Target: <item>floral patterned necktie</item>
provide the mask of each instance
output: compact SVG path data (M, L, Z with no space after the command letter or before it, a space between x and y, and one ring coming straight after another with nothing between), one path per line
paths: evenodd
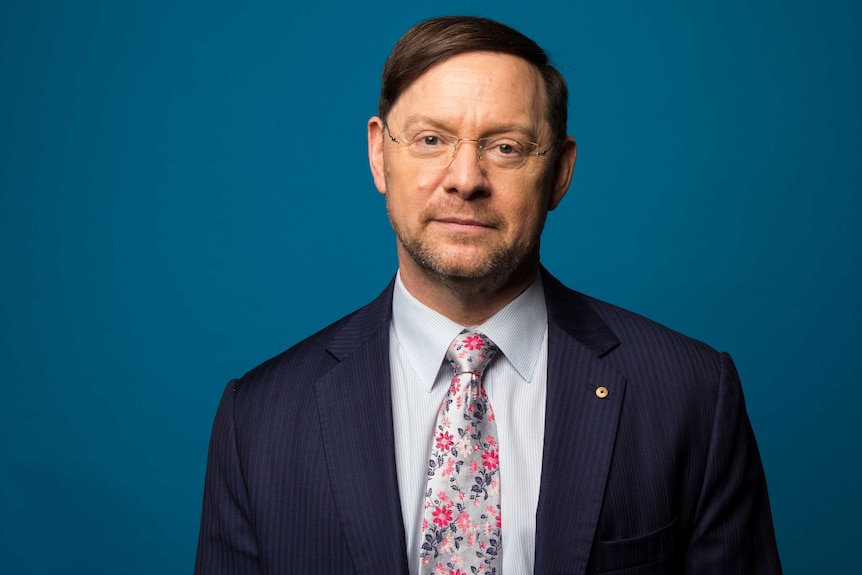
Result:
M492 341L479 332L464 330L450 345L446 356L455 371L448 394L439 409L430 457L422 525L420 573L446 575L497 574L501 539L499 456L495 418L481 381L482 374L499 351Z

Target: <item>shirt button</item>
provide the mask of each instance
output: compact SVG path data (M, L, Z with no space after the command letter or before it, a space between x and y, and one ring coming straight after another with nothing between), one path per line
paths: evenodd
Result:
M602 386L603 387L598 387L595 391L596 396L601 399L603 399L607 397L609 393L608 389L607 388Z

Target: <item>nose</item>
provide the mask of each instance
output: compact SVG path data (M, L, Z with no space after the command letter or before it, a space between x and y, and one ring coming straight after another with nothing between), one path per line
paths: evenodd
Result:
M485 194L488 190L487 176L481 162L481 150L477 139L459 139L455 143L451 160L446 170L443 182L444 189L449 192L457 193L466 199L479 194Z
M483 147L480 140L471 138L458 138L453 145L452 158L456 157L458 152L458 147L460 143L465 142L476 143L476 153L477 159L482 160L482 155Z

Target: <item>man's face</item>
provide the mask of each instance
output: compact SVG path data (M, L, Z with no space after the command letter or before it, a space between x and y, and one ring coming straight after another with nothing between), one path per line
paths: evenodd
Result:
M398 240L398 255L402 273L419 273L445 281L495 288L505 284L511 274L534 268L538 260L539 239L548 210L554 209L568 189L575 156L574 142L570 139L544 156L532 156L518 169L499 168L491 159L487 149L479 160L475 141L460 141L453 159L450 147L442 162L417 156L407 143L414 137L425 143L424 134L442 133L468 139L507 137L538 144L539 151L552 146L552 129L547 120L545 90L539 70L524 60L504 53L472 52L449 58L420 76L399 96L385 123L377 117L369 121L369 156L376 186L386 197L388 215ZM392 142L390 135L402 143Z

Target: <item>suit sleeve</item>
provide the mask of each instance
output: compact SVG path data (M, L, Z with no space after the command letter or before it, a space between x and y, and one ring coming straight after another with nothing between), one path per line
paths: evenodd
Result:
M262 572L255 533L251 518L248 493L237 447L234 413L235 389L236 381L230 381L224 392L215 419L210 442L203 498L202 514L195 569L195 575L252 575Z
M685 574L781 574L781 569L776 544L764 472L753 432L746 411L741 387L736 370L729 355L721 353L720 387L713 420L708 459L696 513L696 520L685 557Z

